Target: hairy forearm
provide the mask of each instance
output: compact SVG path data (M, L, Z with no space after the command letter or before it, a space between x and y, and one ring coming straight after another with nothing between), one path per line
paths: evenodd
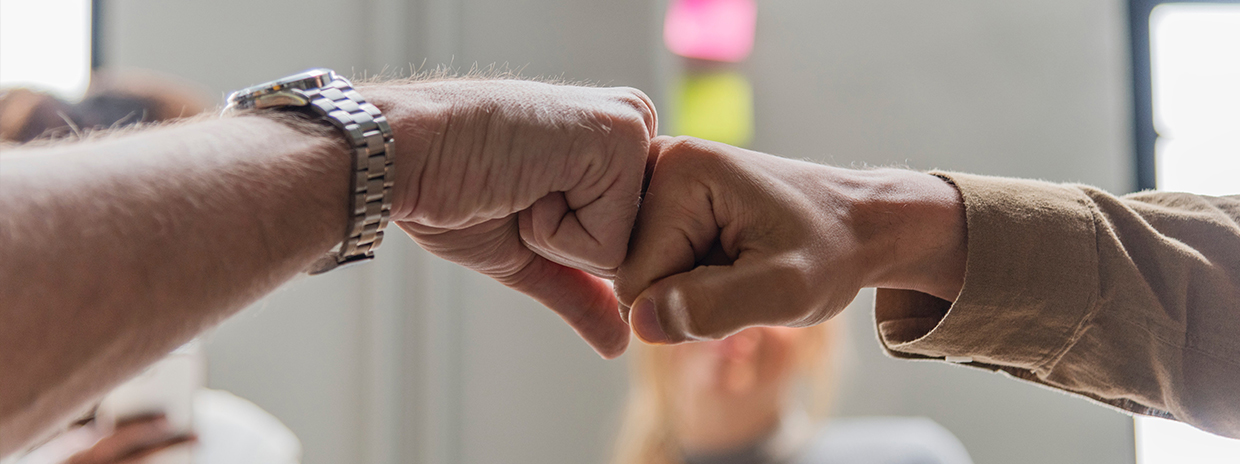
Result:
M345 236L352 158L336 131L248 116L147 131L116 139L36 149L11 150L0 164L0 302L0 455L177 345L293 276ZM620 265L636 211L650 139L657 125L652 103L637 90L561 86L513 80L447 80L388 82L357 88L389 121L396 144L390 220L435 230L419 238L440 253L547 303L606 356L618 355L627 343L628 329L616 313L612 290L600 279L559 263L580 264L604 270Z
M337 138L304 134L281 122L255 116L196 122L103 140L31 149L8 150L0 161L0 266L0 371L0 455L5 454L117 382L294 276L344 235L349 159Z

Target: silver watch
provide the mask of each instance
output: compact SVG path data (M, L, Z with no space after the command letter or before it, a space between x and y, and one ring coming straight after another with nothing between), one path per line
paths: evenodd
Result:
M225 113L249 109L284 109L302 112L325 121L344 133L354 159L350 186L349 225L342 243L317 261L306 271L310 274L320 274L339 267L372 259L383 238L383 231L389 219L392 202L392 187L394 183L394 140L391 128L378 108L364 100L349 81L329 69L320 68L234 92L229 97Z

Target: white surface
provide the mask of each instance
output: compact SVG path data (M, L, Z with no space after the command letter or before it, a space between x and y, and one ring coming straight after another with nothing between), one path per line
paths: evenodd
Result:
M1240 136L1229 137L1220 135L1211 137L1195 137L1159 138L1156 144L1156 160L1157 186L1161 190L1187 192L1215 196L1240 194Z
M1163 190L1181 191L1210 195L1240 194L1240 110L1240 30L1240 5L1164 4L1154 9L1150 19L1151 53L1154 119L1159 138L1156 149L1158 187Z
M769 0L759 2L758 40L753 54L744 68L754 83L757 131L753 148L795 158L805 158L854 167L906 165L919 169L941 168L984 174L1038 178L1057 182L1080 181L1122 194L1134 188L1126 4L1123 0L1050 0L1014 2L879 0L855 1ZM883 354L876 339L872 313L872 291L866 291L846 312L852 366L843 372L837 411L847 415L928 416L957 435L978 463L1027 464L1059 463L1130 464L1135 460L1131 418L1085 400L992 373L951 364L895 360Z
M295 435L276 418L249 401L225 391L200 388L193 397L194 419L194 428L199 441L193 448L193 464L300 464L301 444Z
M195 423L195 393L204 385L205 357L198 341L191 341L166 356L162 359L111 391L102 399L97 412L97 420L102 427L111 428L117 423L131 417L154 414L163 414L172 430L182 433L192 433ZM143 464L191 464L191 448L186 446L177 446L157 453L146 458Z
M1210 434L1179 422L1149 417L1136 417L1137 451L1137 464L1235 464L1240 458L1240 440L1230 439Z
M1209 134L1229 134L1240 137L1240 87L1240 4L1163 4L1154 9L1150 18L1150 29L1154 119L1159 136L1177 138Z
M1160 136L1156 148L1158 189L1210 195L1240 194L1240 112L1235 110L1240 107L1240 5L1190 5L1164 4L1153 11L1150 24L1155 123ZM1232 464L1240 460L1240 441L1217 436L1174 421L1137 416L1135 429L1138 463L1143 464Z
M89 84L91 0L0 0L0 86L7 87L26 86L48 91L68 100L80 98Z

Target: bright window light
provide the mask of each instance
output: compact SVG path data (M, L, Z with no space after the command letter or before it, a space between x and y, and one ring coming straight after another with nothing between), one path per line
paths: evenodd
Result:
M1151 54L1155 128L1160 136L1173 138L1208 133L1235 133L1240 124L1240 112L1234 111L1240 104L1240 27L1240 4L1163 4L1154 9L1150 18Z
M1240 194L1240 140L1220 136L1210 137L1159 138L1155 145L1157 184L1160 190L1187 192L1205 195L1218 196ZM1239 133L1240 126L1236 126Z
M1240 110L1240 50L1240 4L1161 4L1153 10L1150 19L1151 70L1154 124L1159 136L1155 151L1158 189L1213 195L1240 194Z
M1159 136L1155 148L1157 181L1159 190L1180 191L1208 195L1240 194L1240 110L1240 36L1240 5L1167 3L1154 8L1150 18L1151 70L1154 124ZM1138 464L1235 464L1240 453L1240 441L1216 436L1173 421L1138 416L1135 425Z
M91 0L0 0L0 87L28 87L51 92L62 98L72 100L80 98L85 92L89 82L91 9Z
M1136 424L1137 464L1234 464L1240 454L1240 440L1229 439L1206 433L1183 423L1169 420L1147 417L1137 417Z

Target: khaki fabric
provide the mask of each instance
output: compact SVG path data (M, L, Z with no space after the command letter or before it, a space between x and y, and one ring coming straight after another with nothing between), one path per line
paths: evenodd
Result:
M1135 413L1175 419L1223 436L1240 437L1240 196L1212 197L1149 191L1118 198L1093 187L950 173L932 173L958 186L966 207L968 256L963 289L954 304L916 291L879 289L875 305L876 326L883 346L895 357L950 360L985 369L1004 371L1016 377L1074 393Z

